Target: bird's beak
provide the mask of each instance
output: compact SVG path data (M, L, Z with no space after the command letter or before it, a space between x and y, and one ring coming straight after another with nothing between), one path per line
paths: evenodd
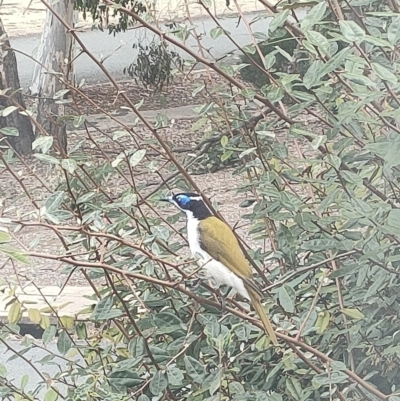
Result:
M160 198L159 201L172 203L172 198L173 200L172 196L171 196L164 198Z

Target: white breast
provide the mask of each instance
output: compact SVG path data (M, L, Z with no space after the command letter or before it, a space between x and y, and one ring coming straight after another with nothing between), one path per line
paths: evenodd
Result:
M187 231L189 246L193 257L197 258L202 260L204 272L207 278L213 279L213 280L217 286L226 285L230 287L235 291L239 293L245 298L249 299L248 293L244 286L242 278L241 279L224 265L222 263L211 258L211 256L200 247L199 234L199 220L195 218L187 213Z

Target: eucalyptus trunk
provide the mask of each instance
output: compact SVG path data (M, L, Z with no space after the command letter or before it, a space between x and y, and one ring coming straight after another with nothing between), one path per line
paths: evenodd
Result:
M35 66L31 88L31 93L39 96L37 121L47 133L53 136L60 152L65 156L67 152L67 144L66 123L64 118L65 112L65 104L61 101L65 95L60 95L61 91L67 88L66 82L72 83L73 79L72 63L71 63L73 51L73 39L65 27L49 9L47 11L45 24L37 56L39 63ZM60 15L69 26L73 26L74 16L74 2L70 0L60 0L53 3L53 9L56 14Z

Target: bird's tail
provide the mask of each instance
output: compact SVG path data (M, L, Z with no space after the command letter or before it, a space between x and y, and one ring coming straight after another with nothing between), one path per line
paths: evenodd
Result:
M252 305L261 320L268 335L274 345L278 345L278 341L270 321L262 305L260 296L255 291L248 287L248 291Z

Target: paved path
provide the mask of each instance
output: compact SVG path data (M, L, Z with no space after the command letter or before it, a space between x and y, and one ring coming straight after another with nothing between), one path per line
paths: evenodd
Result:
M0 14L8 35L12 37L40 34L42 30L46 14L46 8L40 0L3 0L0 9ZM169 20L178 18L182 18L186 16L186 4L187 0L151 0L152 6L152 14L159 20ZM239 0L240 6L243 12L256 11L260 11L265 9L261 3L257 0ZM232 7L227 8L225 0L217 0L211 12L219 14L225 14L236 10L232 0ZM195 1L188 1L189 7L192 17L205 16L206 13L203 7ZM81 25L91 26L91 19L90 15L85 22L81 16L79 20ZM275 4L275 0L270 1Z
M123 74L123 69L133 62L137 54L137 50L132 48L133 44L138 42L147 43L155 36L143 28L120 33L115 36L107 34L109 32L89 31L80 33L80 37L87 48L99 59L108 58L104 61L104 65L117 80L129 79L129 76ZM203 34L202 45L209 50L212 57L219 58L236 48L225 35L221 35L215 40L205 34L216 26L211 19L196 19L195 24L199 34ZM92 84L106 81L107 79L101 70L87 55L83 54L77 59L76 68L78 80L84 78L88 84ZM236 18L225 18L220 20L221 26L230 32L239 45L247 45L250 41L250 36L243 20L239 24ZM22 55L17 53L18 66L21 84L24 89L30 85L34 65L34 61ZM11 46L30 55L34 55L40 43L40 36L31 36L11 39ZM253 23L253 31L267 33L269 19ZM190 38L187 43L194 51L198 52L195 40ZM184 51L176 49L182 57L189 58ZM247 19L252 20L258 14L249 14Z
M24 374L29 376L29 380L25 388L25 391L32 391L37 387L37 383L42 380L36 371L27 363L20 358L9 361L9 358L15 354L8 350L5 345L0 344L0 363L6 367L7 373L7 379L14 382L18 387ZM23 355L32 362L43 375L53 377L60 372L59 366L63 369L67 369L67 363L64 359L56 358L54 360L58 365L45 364L45 365L37 362L49 354L45 351L38 348L33 348ZM19 352L25 348L18 340L7 340L7 344L16 351ZM58 351L55 343L51 343L46 347L50 352L56 355L61 355ZM47 390L42 390L37 395L36 399L44 399L44 396ZM57 384L57 388L65 394L67 387ZM76 355L73 360L79 359Z
M41 288L42 296L36 287L31 284L23 288L17 287L15 291L16 296L21 303L26 302L25 307L29 309L31 308L38 309L48 308L49 305L56 308L62 306L59 310L59 315L75 317L79 312L95 303L96 302L86 297L93 295L93 290L90 286L84 287L80 287L66 286L61 294L59 286L48 286ZM4 323L8 323L8 312L11 307L6 305L10 300L8 288L0 291L0 321ZM25 324L33 323L28 317L28 313L24 311L21 322Z

